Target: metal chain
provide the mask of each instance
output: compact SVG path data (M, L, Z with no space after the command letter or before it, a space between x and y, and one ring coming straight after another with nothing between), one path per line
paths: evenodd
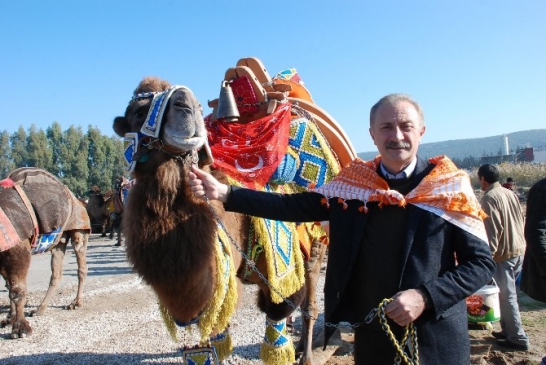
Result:
M402 359L407 365L419 365L419 359L417 339L417 333L413 322L406 326L402 340L400 342L396 339L389 326L387 320L385 313L385 306L393 299L383 299L379 304L379 306L371 311L366 318L366 322L370 323L375 317L379 315L379 320L382 328L393 344L396 350L395 364L398 365L402 363ZM403 348L407 346L409 350L409 355Z
M302 309L293 302L279 292L256 267L256 263L251 259L235 241L225 227L219 217L217 213L212 206L208 197L204 194L204 198L208 204L216 219L218 223L226 233L226 234L233 245L239 252L247 262L248 267L250 267L268 286L272 290L278 295L291 307L296 311L300 312L302 316L310 319L317 320L317 318L312 315L308 312ZM339 328L344 328L348 327L353 328L363 325L364 321L358 323L352 324L336 324L332 323L324 322L324 325L328 327Z

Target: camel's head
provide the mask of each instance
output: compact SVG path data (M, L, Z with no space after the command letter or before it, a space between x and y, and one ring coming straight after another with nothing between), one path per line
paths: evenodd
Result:
M116 117L113 123L113 128L118 136L125 137L125 157L129 165L128 171L139 170L139 164L143 164L150 160L173 158L181 159L190 163L197 163L198 152L205 148L208 152L207 135L202 113L202 107L190 89L184 86L172 86L167 82L157 78L147 77L141 81L127 107L124 116Z

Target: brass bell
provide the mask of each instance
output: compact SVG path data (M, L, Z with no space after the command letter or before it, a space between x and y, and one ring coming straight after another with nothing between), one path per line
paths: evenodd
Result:
M237 121L240 116L235 99L234 95L229 82L224 80L222 83L220 94L218 101L217 112L217 119L223 119L229 122L233 122Z

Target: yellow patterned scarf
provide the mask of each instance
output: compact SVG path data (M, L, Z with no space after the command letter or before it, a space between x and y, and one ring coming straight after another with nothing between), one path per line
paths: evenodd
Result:
M367 212L366 203L371 202L378 202L381 208L384 204L404 207L409 203L431 212L437 215L481 239L487 242L487 237L483 221L485 214L481 208L472 188L468 174L464 171L457 168L453 162L446 156L439 156L429 159L429 162L435 165L431 172L421 181L417 187L405 196L397 191L390 189L387 182L376 172L382 158L378 156L374 160L366 162L358 158L342 170L338 176L324 186L312 189L328 198L338 197L340 203L345 204L344 200L359 200L365 203L359 210ZM328 204L325 198L323 203Z

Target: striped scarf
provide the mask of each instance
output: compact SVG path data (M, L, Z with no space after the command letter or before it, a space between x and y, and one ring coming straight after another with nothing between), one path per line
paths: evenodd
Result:
M435 166L431 171L417 186L405 196L397 191L390 189L387 182L376 172L382 158L378 156L374 160L366 162L358 158L346 167L329 183L313 190L328 198L337 197L339 202L346 205L345 200L360 200L365 204L358 209L366 213L368 210L366 206L367 202L378 202L380 207L386 204L404 207L408 204L412 204L435 214L479 238L487 242L487 237L483 221L486 216L481 208L472 188L468 174L464 171L457 168L453 162L446 156L438 156L428 160ZM328 204L326 198L323 203Z

